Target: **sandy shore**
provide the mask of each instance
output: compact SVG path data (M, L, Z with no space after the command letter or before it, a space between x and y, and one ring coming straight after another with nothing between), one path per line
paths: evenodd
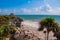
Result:
M26 25L30 27L40 28L39 27L39 22L37 21L26 20L22 22L22 25Z

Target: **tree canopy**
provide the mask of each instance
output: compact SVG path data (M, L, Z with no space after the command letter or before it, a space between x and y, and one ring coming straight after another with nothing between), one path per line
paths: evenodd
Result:
M48 31L50 31L54 29L55 30L58 26L58 25L54 19L55 18L49 17L43 19L39 22L40 26L39 30L44 30L42 29L47 28Z

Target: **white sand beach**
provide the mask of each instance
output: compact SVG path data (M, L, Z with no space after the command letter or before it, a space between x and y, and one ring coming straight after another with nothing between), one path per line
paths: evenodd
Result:
M25 25L30 27L39 28L39 22L37 21L26 20L22 22L22 25Z

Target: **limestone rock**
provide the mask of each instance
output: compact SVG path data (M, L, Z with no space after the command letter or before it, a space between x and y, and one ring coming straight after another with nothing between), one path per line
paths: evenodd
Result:
M35 32L38 30L34 30L30 27L23 27L25 26L22 27L17 29L15 34L14 37L16 40L40 40L40 38L36 35L39 33Z

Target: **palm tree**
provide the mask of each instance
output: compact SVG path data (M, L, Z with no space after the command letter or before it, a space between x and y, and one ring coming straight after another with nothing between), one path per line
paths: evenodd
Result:
M58 26L54 19L55 18L49 17L43 19L38 23L40 24L39 31L43 30L45 27L47 30L47 40L48 40L49 34L50 30L51 31L55 32Z

